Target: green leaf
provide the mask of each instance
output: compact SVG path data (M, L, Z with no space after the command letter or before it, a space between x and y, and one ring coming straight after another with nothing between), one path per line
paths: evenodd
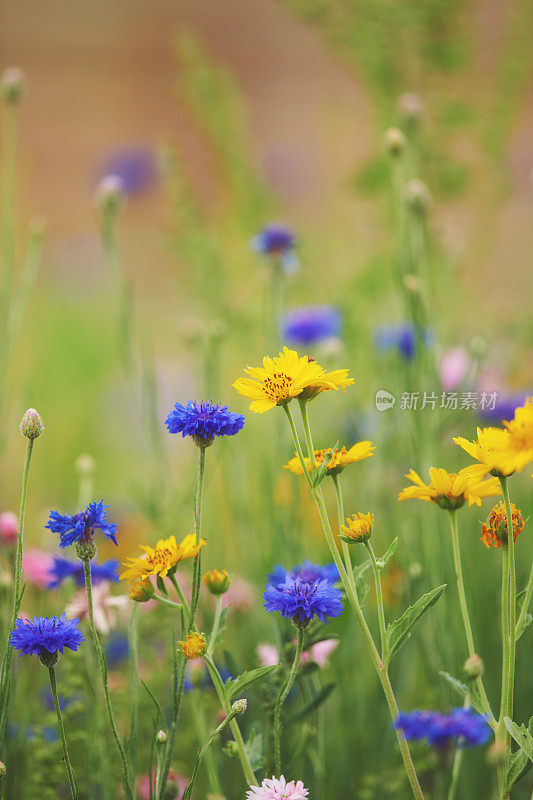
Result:
M415 625L427 610L437 602L446 587L446 583L423 595L411 606L409 606L401 617L388 625L387 630L386 653L385 662L389 663L393 655L398 651L410 634Z
M227 621L230 610L230 606L228 605L223 608L221 613L218 631L217 634L214 645L215 651L221 642L223 634L227 626Z
M256 733L253 728L245 744L245 750L253 771L258 771L262 769L264 764L263 751L263 733Z
M533 764L533 736L523 723L520 727L507 717L504 717L504 723L509 733L522 750Z
M440 670L439 673L463 698L469 697L472 706L480 713L486 713L477 690L474 686L472 689L468 688L465 684L444 670Z
M336 686L336 684L332 682L324 685L318 692L314 694L306 704L287 720L287 724L289 725L299 721L306 716L317 709L329 696Z
M523 724L520 728L506 718L503 719L509 732L520 746L519 750L512 754L505 778L505 788L507 792L526 775L532 765L531 757L527 753L522 747L521 741L519 741L509 727L508 722L516 729L515 733L517 733L522 740L524 732L531 741L533 732L533 717L529 720L528 731Z
M139 678L140 682L148 694L154 704L156 711L160 718L162 722L164 730L167 730L167 723L163 712L158 700L157 699L143 679ZM157 723L157 716L156 721Z
M316 470L312 484L313 488L317 488L321 484L325 477L327 473L327 467L332 459L334 453L338 450L339 444L338 441L332 449L331 453L325 453L323 462L319 466Z
M357 596L360 605L363 605L369 592L370 586L360 575L355 579L355 584Z
M260 667L243 673L234 679L229 678L226 682L225 686L227 699L231 701L236 695L240 695L246 687L258 680L270 674L279 668L279 665Z
M392 542L387 550L380 560L378 561L378 565L380 569L384 568L394 555L396 551L399 539L397 536Z

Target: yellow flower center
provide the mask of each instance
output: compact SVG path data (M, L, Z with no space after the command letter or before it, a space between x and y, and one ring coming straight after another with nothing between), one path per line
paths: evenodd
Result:
M287 374L279 372L281 373L274 373L270 376L265 377L264 382L264 390L269 399L277 404L285 400L289 397L290 388L293 382L293 378Z

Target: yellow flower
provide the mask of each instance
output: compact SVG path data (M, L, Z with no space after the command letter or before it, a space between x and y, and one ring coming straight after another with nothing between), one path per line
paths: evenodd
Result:
M533 461L533 397L528 397L525 402L524 405L515 409L514 419L503 423L507 430L509 436L511 448L517 453L517 469L522 469L528 462Z
M374 455L375 445L370 441L363 441L357 443L348 450L344 446L333 453L332 457L326 468L328 474L333 475L340 473L346 466ZM289 460L288 464L284 466L284 469L288 469L296 475L303 475L303 470L298 455ZM326 454L332 453L332 447L327 449L315 450L315 467L318 468L323 462ZM310 459L306 456L304 460L308 471L310 468Z
M147 546L140 546L144 553L141 557L128 559L124 564L127 568L120 576L120 580L145 580L152 575L165 579L170 571L174 569L179 562L196 556L199 551L206 543L202 538L197 546L195 535L189 534L178 545L174 536L159 540L154 548Z
M179 641L178 644L186 658L190 660L202 656L206 650L206 639L202 634L196 633L186 635L185 641Z
M497 548L501 548L502 540L506 543L508 535L506 510L503 501L500 501L490 512L487 523L482 523L481 534L481 540L487 548L493 547ZM517 508L514 503L510 503L512 527L513 527L513 541L516 542L518 535L522 532L525 524L520 509Z
M218 569L214 569L206 572L203 576L203 580L209 591L214 595L221 595L228 591L231 583L231 577L226 570L219 571Z
M414 484L403 489L398 496L399 501L409 499L420 499L433 502L443 509L450 510L459 509L467 500L470 507L474 503L481 506L481 498L499 495L501 490L498 480L492 477L484 481L483 475L473 475L470 468L465 468L458 473L449 473L442 468L429 468L430 482L426 485L412 468L406 476Z
M154 595L154 589L150 580L139 580L132 583L128 593L131 599L137 602L148 602Z
M246 367L245 372L249 377L238 378L232 386L243 396L251 400L250 409L258 413L263 413L278 405L284 405L296 397L311 399L322 391L344 389L355 381L348 377L348 369L340 369L327 372L309 356L299 356L296 351L284 347L282 352L276 357L264 356L262 367Z
M346 519L346 525L341 525L341 528L345 535L341 534L341 538L348 543L362 543L368 540L371 536L374 520L371 514L358 513Z
M468 468L472 475L483 476L490 472L494 475L499 476L509 475L517 469L517 452L513 449L511 439L508 431L500 428L488 427L483 429L477 428L477 439L472 442L462 437L456 437L452 440L457 444L479 463Z

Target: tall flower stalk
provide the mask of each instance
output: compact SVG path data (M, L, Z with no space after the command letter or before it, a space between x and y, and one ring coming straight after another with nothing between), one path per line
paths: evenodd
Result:
M281 773L281 713L283 705L295 681L300 665L301 658L303 650L305 630L298 627L298 634L297 643L293 660L289 673L281 687L274 708L274 745L275 767L276 774Z
M51 691L58 724L63 753L63 759L65 763L71 793L73 800L77 800L78 796L78 786L76 777L69 758L66 737L59 700L57 693L55 670L54 666L49 666L48 668Z

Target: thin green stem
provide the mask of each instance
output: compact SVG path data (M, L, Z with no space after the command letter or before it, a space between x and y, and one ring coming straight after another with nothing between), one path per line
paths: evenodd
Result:
M202 761L205 757L205 766L208 778L209 788L210 792L216 796L222 796L222 788L218 775L217 766L212 752L209 748L209 746L230 720L230 716L225 718L215 731L208 735L205 717L205 711L202 692L196 690L191 707L193 717L197 734L201 748L198 753L194 769L189 783L190 791L188 795L186 790L182 798L184 800L190 795ZM232 712L233 717L237 712Z
M275 761L275 769L277 775L281 774L281 711L284 703L293 685L300 666L304 640L305 630L302 628L298 628L298 639L294 657L288 677L284 682L279 692L274 711L274 739Z
M230 711L229 715L221 722L217 728L212 731L198 753L192 775L189 783L184 792L182 800L190 800L193 788L203 759L206 755L210 746L225 728L229 723L230 725L237 713L236 711Z
M516 580L514 546L514 532L507 476L500 479L506 512L507 526L507 541L503 543L503 549L505 581L505 587L502 582L502 590L507 597L506 607L507 615L506 637L507 641L507 668L504 674L505 679L502 683L502 705L500 709L500 725L505 737L507 755L508 759L510 755L510 736L502 721L504 717L513 718L514 682L516 643L515 633L516 627Z
M153 599L160 603L179 610L181 607L181 605L171 600L160 595L154 594Z
M131 784L128 761L125 750L119 735L116 725L108 686L107 673L107 666L103 649L94 623L92 589L90 560L83 560L89 617L89 624L97 657L104 695L107 713L109 722L115 742L121 758L123 774L122 779L124 791L128 800L134 800L134 796Z
M248 785L256 785L257 781L250 763L245 747L243 738L238 724L236 719L232 719L229 724L237 747L238 756ZM206 654L204 657L206 663L221 705L228 717L231 713L231 709L230 704L226 696L225 688L221 677L211 657Z
M529 576L520 613L518 619L516 623L515 635L519 632L521 628L524 623L526 617L533 592L533 564L532 564Z
M70 789L73 800L77 800L78 794L78 786L75 774L70 761L67 745L61 710L58 698L54 665L48 668L49 673L51 692L56 713L63 752L63 759L65 763L69 782Z
M382 657L382 661L384 659L386 642L386 623L383 602L381 581L380 572L371 543L367 539L364 544L369 554L371 563L375 586L379 625Z
M215 614L214 615L213 624L208 646L207 653L210 656L212 656L218 634L220 624L222 609L222 602L223 596L219 594L216 598Z
M473 636L464 583L456 511L452 510L449 515L455 573L459 600L467 644L468 655L472 656L476 654L476 650ZM481 676L476 679L476 684L484 709L493 722L494 718Z
M337 474L333 474L332 477L336 493L337 509L339 532L341 532L341 527L345 520L343 497L340 484L340 476ZM350 545L341 538L344 562L348 576L353 576L353 568L351 558Z
M14 629L17 617L20 610L24 527L29 479L29 472L34 443L34 439L28 439L22 477L21 500L20 505L17 544L12 609L10 624L8 629L1 675L1 691L2 707L0 719L0 745L3 743L7 722L13 653L13 649L9 643L10 632Z
M138 727L139 705L139 678L138 674L139 658L139 624L138 620L139 608L139 603L134 603L129 626L130 662L130 735L128 745L131 768L133 775L137 775L137 747Z

